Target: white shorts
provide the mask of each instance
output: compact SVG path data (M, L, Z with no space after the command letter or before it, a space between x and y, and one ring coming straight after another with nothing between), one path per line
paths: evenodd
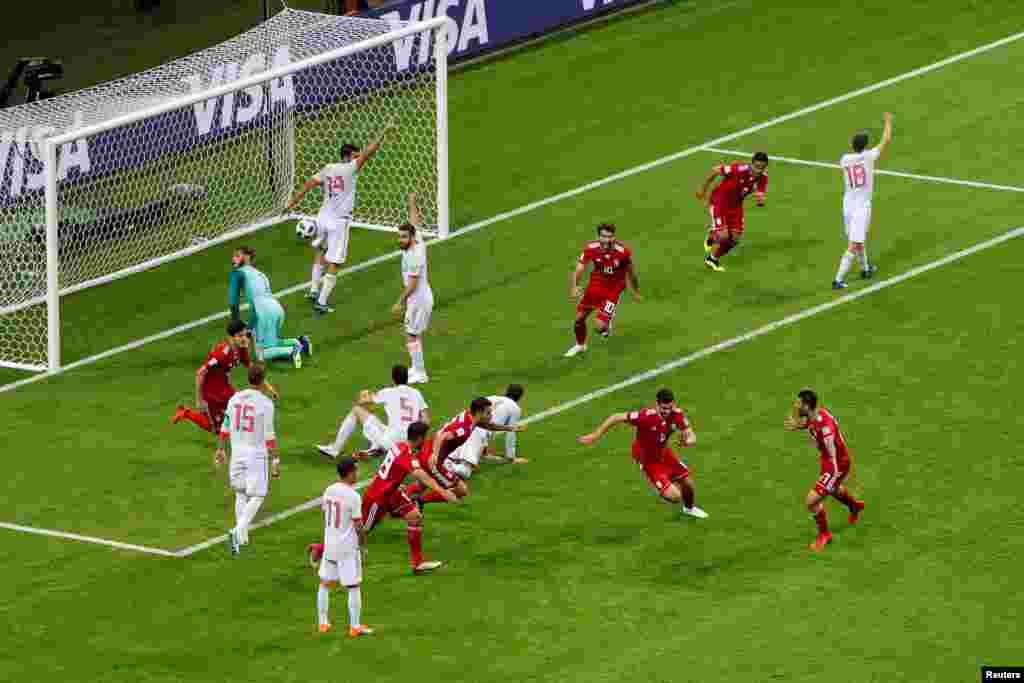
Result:
M347 218L343 219L329 218L319 215L317 221L323 235L318 235L317 239L319 246L324 252L326 260L330 263L340 265L346 262L349 239L351 219Z
M443 468L446 474L464 480L470 479L474 470L479 464L483 452L488 442L488 431L475 428L469 439L446 458L443 464Z
M433 304L413 304L407 305L404 321L406 333L413 336L421 336L427 329L431 319Z
M360 585L362 578L362 568L361 553L357 551L340 556L337 562L328 559L326 555L322 558L319 569L319 578L323 581L335 581L344 586L351 586Z
M229 467L230 486L236 491L244 493L251 497L267 497L269 488L269 478L268 461L266 457L237 457L233 455Z
M394 436L382 422L375 416L371 415L363 424L363 434L370 443L374 449L389 450L396 441Z
M871 206L865 207L853 207L848 210L844 210L844 221L847 238L849 242L860 243L865 243L869 231L871 216Z

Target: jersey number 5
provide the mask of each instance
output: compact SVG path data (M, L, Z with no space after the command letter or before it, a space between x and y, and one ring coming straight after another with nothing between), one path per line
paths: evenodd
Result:
M866 184L866 172L864 166L861 164L854 164L856 165L846 167L847 178L850 188L863 188Z
M248 433L254 432L254 415L255 409L253 405L249 404L235 404L235 417L234 424L235 430Z
M400 398L400 404L401 418L402 422L412 423L416 419L414 406L405 398Z

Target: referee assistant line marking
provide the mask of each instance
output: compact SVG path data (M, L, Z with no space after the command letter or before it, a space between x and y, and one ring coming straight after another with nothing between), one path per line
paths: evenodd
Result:
M977 188L1024 193L1024 187L1013 186L935 176L914 174L875 168L874 175L884 175L922 181L956 185ZM843 168L838 164L771 155L770 158L772 162L778 162L833 169ZM750 157L752 153L733 150L709 147L705 151L716 153L746 157Z
M108 546L124 550L130 550L150 554L169 557L176 557L177 553L163 549L139 545L72 533L47 529L0 522L0 528L26 533L79 541Z
M533 211L684 158L772 126L786 122L931 72L1012 43L1024 38L1024 32L1019 32L901 74L794 111L755 125L605 177L570 190L513 209L456 230L440 242L471 233L492 225ZM177 334L211 322L228 318L229 312L222 311L74 362L52 372L47 372L1 386L1 393L69 371ZM339 271L338 275L349 275L400 256L400 251L393 251L352 267ZM277 292L274 296L281 297L298 292L309 286L308 280Z

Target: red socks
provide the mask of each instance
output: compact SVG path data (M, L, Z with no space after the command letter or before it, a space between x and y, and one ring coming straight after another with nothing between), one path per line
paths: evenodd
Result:
M408 497L413 498L421 492L423 488L418 482L413 482L405 487L404 492Z
M823 507L816 513L814 514L819 536L828 532L827 516Z
M842 488L832 494L834 498L843 504L852 512L858 511L857 501L853 498L845 488Z
M713 252L714 259L719 259L728 253L735 246L735 242L729 239L718 242Z
M426 493L420 497L421 502L425 504L428 503L439 503L447 502L446 498L436 491L431 490Z
M205 431L211 431L211 426L209 418L205 414L188 409L185 409L183 417L192 422Z
M574 324L574 331L577 345L582 346L585 344L587 335L586 321L576 321Z
M422 526L407 526L407 537L410 550L410 556L413 569L415 569L423 562L422 551Z

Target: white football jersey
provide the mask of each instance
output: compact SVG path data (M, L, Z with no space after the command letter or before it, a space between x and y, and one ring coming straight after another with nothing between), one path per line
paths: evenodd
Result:
M354 159L352 162L328 164L313 177L323 186L323 203L321 211L336 219L350 218L353 212L356 198L356 190L358 173L357 163Z
M422 394L416 389L407 385L400 385L379 390L372 396L374 403L385 406L385 411L388 418L388 429L396 440L403 441L407 439L408 426L414 422L419 421L421 412L429 407Z
M426 250L425 244L417 237L409 249L403 251L401 258L401 266L403 285L408 286L412 276L418 276L418 285L416 291L407 299L407 304L410 308L414 307L433 306L433 294L429 283Z
M492 404L492 417L491 422L497 425L506 426L514 425L520 420L522 411L518 403L511 399L505 396L489 396L488 399Z
M271 399L257 389L248 388L234 394L228 403L221 429L222 433L230 435L232 454L262 455L266 457L268 444L273 444L276 440L274 421L275 408Z
M362 505L359 493L346 483L337 481L326 489L322 498L322 508L324 516L324 534L325 556L328 560L336 562L344 557L359 552L359 541L354 522L362 518Z
M880 149L876 147L857 153L849 153L842 156L840 162L842 169L845 192L844 197L844 209L871 207L875 164L880 155Z

